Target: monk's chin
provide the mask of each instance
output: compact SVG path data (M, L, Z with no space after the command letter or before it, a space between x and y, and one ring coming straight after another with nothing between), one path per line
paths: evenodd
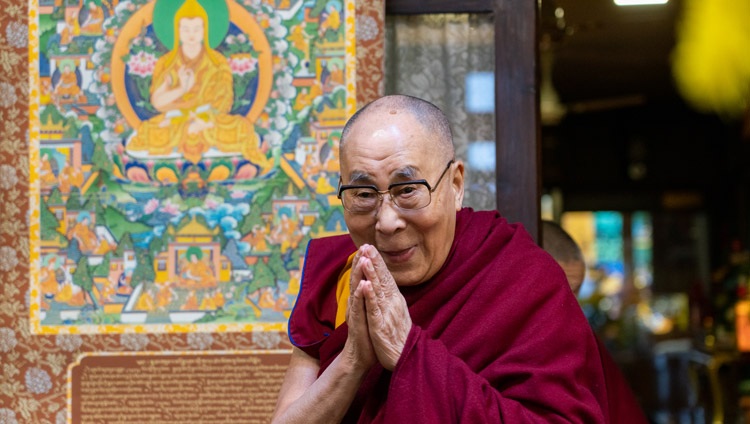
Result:
M401 287L415 286L423 283L426 279L422 273L418 274L412 271L408 270L399 271L398 269L392 270L389 265L389 269L391 272L397 285Z

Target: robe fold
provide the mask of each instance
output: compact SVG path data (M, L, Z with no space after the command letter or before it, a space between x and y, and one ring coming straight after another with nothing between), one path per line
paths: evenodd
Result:
M496 212L476 212L464 207L457 215L455 238L446 262L432 279L416 286L399 287L407 302L413 323L401 356L392 373L377 365L369 371L342 423L512 423L543 422L610 423L605 373L596 339L567 283L565 275L557 263L518 224L510 224ZM337 289L349 257L356 249L349 235L312 240L308 247L299 295L289 322L289 336L293 344L320 361L320 374L342 350L347 337L347 324L335 325L338 306ZM632 416L612 417L632 423L645 422L636 403L617 410L634 410Z

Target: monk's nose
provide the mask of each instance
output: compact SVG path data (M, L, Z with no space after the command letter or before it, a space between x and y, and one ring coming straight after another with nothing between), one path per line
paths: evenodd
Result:
M401 211L391 200L388 196L384 196L379 208L376 212L376 230L386 234L391 234L396 232L405 226L405 223L401 215Z

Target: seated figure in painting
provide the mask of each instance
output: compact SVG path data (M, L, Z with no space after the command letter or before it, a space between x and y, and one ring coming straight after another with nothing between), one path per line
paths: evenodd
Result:
M57 182L57 171L56 173L57 164L49 155L48 153L43 153L41 160L41 165L39 175L42 187L50 187L54 186Z
M224 294L221 290L222 289L217 288L214 292L212 298L214 304L216 309L223 309L226 303L226 300Z
M80 33L84 35L103 35L104 12L99 1L91 0L87 0L85 3L86 12L80 14L85 17L80 25Z
M184 302L180 308L180 310L191 311L200 309L199 308L196 292L194 290L190 290L187 295Z
M67 15L64 21L63 28L60 33L60 47L66 47L70 44L74 37L80 35L80 28L78 20L78 16L76 12L74 12Z
M315 193L323 195L327 194L336 193L336 188L329 182L328 176L326 172L321 172L317 180L315 188Z
M203 298L200 305L198 309L203 310L213 311L213 310L217 309L213 298L210 292L206 292L205 294L204 292Z
M65 59L60 62L59 69L59 80L56 81L53 92L53 97L57 102L68 103L77 101L81 93L81 89L76 72L76 66L74 61L70 59Z
M185 256L180 262L180 275L179 280L181 286L195 288L211 288L216 286L217 282L213 270L207 261L203 259L203 252L197 247L190 247L185 254Z
M252 230L243 240L248 242L252 248L253 251L259 252L263 252L268 251L267 235L265 227L257 224L254 225Z
M285 254L288 250L297 248L298 245L304 236L300 230L298 221L292 218L291 219L292 213L287 210L281 210L279 214L280 220L279 224L274 229L272 236L272 238L275 244L280 244L280 250L282 254Z
M174 291L168 283L159 287L155 297L156 309L159 311L164 311L168 310L170 305L172 301L175 297Z
M43 260L43 265L40 270L40 274L39 278L41 289L43 296L50 298L54 297L57 293L59 289L59 285L57 269L58 268L57 261L57 257L53 255L48 255Z
M154 305L155 289L148 290L144 290L139 297L133 310L142 311L150 311L154 310Z
M68 239L72 241L73 239L77 240L79 248L81 252L92 252L99 246L99 241L94 231L91 227L91 219L90 214L84 211L79 214L74 225L70 229L68 232Z
M64 303L70 306L79 307L86 304L85 294L81 287L78 286L69 281L66 281L54 297L54 300L59 303Z
M60 171L58 177L58 189L65 194L69 193L73 187L77 187L80 189L84 183L84 176L82 172L79 168L72 165L65 165Z
M131 294L133 290L132 286L130 284L130 277L124 270L121 274L120 272L117 282L116 294L126 296Z
M151 90L151 103L160 113L140 125L127 147L128 151L144 151L152 155L170 155L177 152L190 162L197 163L211 147L223 153L240 153L250 163L239 169L235 178L251 178L270 170L272 163L265 155L266 147L261 148L261 141L250 122L245 117L230 114L234 98L232 74L227 59L209 45L208 36L209 17L206 11L197 0L186 0L174 15L174 48L158 60L153 71Z
M274 297L274 293L270 287L266 287L261 289L259 297L258 306L261 308L266 308L271 309L275 307L276 301Z
M318 31L320 36L324 36L327 30L338 31L341 25L341 16L339 10L333 5L329 5L327 9L320 15L320 26Z

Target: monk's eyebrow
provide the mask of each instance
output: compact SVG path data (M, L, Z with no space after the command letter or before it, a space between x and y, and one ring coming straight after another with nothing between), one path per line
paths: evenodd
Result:
M406 166L395 171L391 175L391 181L404 181L417 179L418 172L417 168L410 166ZM374 177L370 174L364 171L354 170L350 175L349 182L346 184L353 185L374 185Z
M392 174L392 177L397 180L410 180L417 179L418 170L412 166L405 166Z
M347 184L352 185L365 184L369 185L373 184L373 180L372 176L368 173L363 171L354 170L351 174L349 180Z

